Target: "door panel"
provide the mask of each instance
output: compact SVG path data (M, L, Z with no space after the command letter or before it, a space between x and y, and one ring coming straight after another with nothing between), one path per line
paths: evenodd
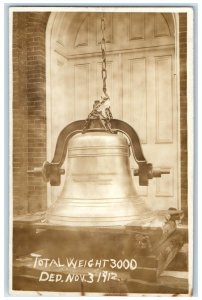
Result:
M123 119L132 125L138 133L140 137L142 143L147 143L147 126L145 126L147 117L147 100L146 77L146 58L137 58L132 54L125 56L123 54L123 66L124 64L123 71L123 83L124 85L123 90L124 114Z
M82 64L76 63L74 66L74 94L75 112L75 116L76 120L85 119L89 112L89 88L90 68L89 63L83 62Z
M156 100L156 143L173 143L173 104L172 81L172 56L167 56L163 55L155 58L155 72L156 76L155 80Z

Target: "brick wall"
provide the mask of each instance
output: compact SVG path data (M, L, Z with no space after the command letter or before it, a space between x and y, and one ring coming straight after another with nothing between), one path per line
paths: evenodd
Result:
M185 213L185 222L187 218L187 204L188 206L187 199L187 14L181 12L179 20L179 33L180 55L180 122L181 130L180 128L181 140L181 200L182 208Z
M41 165L46 158L46 135L45 78L45 32L49 13L37 12L28 13L22 12L20 13L14 13L13 18L13 138L13 192L14 214L20 214L42 210L46 209L46 186L41 179L27 173L27 170Z
M27 53L27 42L25 33L26 23L26 19L21 12L17 14L14 14L13 21L13 91L13 192L14 202L13 200L14 211L18 213L23 213L28 211L28 203L27 199L28 191L28 177L26 172L28 165L28 115L27 90L27 59L26 61Z

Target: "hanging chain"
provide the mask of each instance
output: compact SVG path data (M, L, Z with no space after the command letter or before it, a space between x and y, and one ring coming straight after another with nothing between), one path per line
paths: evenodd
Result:
M101 21L101 31L102 35L101 40L101 44L102 62L102 68L101 72L103 83L103 92L105 97L104 98L105 100L109 99L109 97L107 93L107 89L106 84L107 76L106 59L106 48L105 31L105 21L104 16L102 16Z
M110 108L110 99L107 93L107 89L106 84L107 77L106 58L106 51L105 30L105 23L104 14L101 19L101 31L102 35L101 40L101 46L102 64L102 68L101 72L103 83L103 92L104 96L103 97L101 96L102 101L97 100L94 102L93 109L86 119L83 129L83 134L86 131L90 123L91 118L92 119L99 119L106 131L110 131L111 133L115 133L114 132L111 128L110 119L114 118L113 117Z

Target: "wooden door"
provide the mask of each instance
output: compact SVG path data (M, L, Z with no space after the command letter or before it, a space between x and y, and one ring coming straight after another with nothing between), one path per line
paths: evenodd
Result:
M134 127L140 137L147 160L157 167L162 167L170 169L170 175L165 175L160 178L151 180L148 187L139 187L138 178L134 178L135 184L139 194L143 196L150 207L156 209L162 209L172 207L179 208L179 189L178 128L178 106L175 88L176 84L175 63L175 49L173 25L171 21L171 14L132 13L116 14L105 14L106 25L107 57L107 86L110 97L113 116L127 122ZM51 45L52 46L50 75L52 82L50 89L51 100L50 127L51 141L50 146L52 155L54 151L55 143L60 130L67 124L77 119L85 119L91 110L94 100L99 99L102 94L101 63L100 46L100 14L89 13L72 16L72 22L70 28L66 24L67 31L63 31L63 35L71 35L72 39L62 43L62 34L60 34L60 43L57 36L59 29L55 30L56 36L52 36ZM53 201L60 192L60 188L52 188L51 197ZM131 157L131 169L138 167ZM58 24L62 27L62 21L58 17ZM70 18L66 12L66 18ZM57 20L57 15L54 24Z
M145 197L149 206L154 207L162 208L177 207L177 202L178 188L177 184L178 180L177 133L177 104L173 89L175 76L173 72L174 68L174 54L173 49L160 49L156 51L142 51L138 53L123 54L123 94L124 104L123 119L133 126L137 131L141 140L146 158L150 162L156 167L162 167L170 170L170 175L161 175L163 177L150 180L149 187L138 187L138 179L135 179L139 194ZM134 166L133 162L130 164Z

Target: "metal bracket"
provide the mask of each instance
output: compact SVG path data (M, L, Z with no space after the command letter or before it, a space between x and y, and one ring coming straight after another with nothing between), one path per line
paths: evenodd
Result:
M67 148L68 143L71 137L78 133L82 132L84 124L85 124L85 120L79 120L81 121L76 121L71 123L64 128L60 133L57 140L54 156L50 164L48 161L44 162L42 167L38 167L28 171L28 173L31 173L37 176L42 176L45 182L50 182L50 185L55 186L59 186L61 183L61 175L65 174L65 170L61 168L64 162L66 156Z
M161 177L162 174L168 174L170 173L169 169L153 168L153 166L151 163L147 163L146 159L144 156L142 148L139 137L135 130L127 123L121 120L116 119L112 119L111 121L110 119L112 129L123 133L127 136L130 142L131 147L134 158L138 165L139 169L135 170L134 172L134 176L139 176L139 185L142 186L148 186L149 180L155 177Z

